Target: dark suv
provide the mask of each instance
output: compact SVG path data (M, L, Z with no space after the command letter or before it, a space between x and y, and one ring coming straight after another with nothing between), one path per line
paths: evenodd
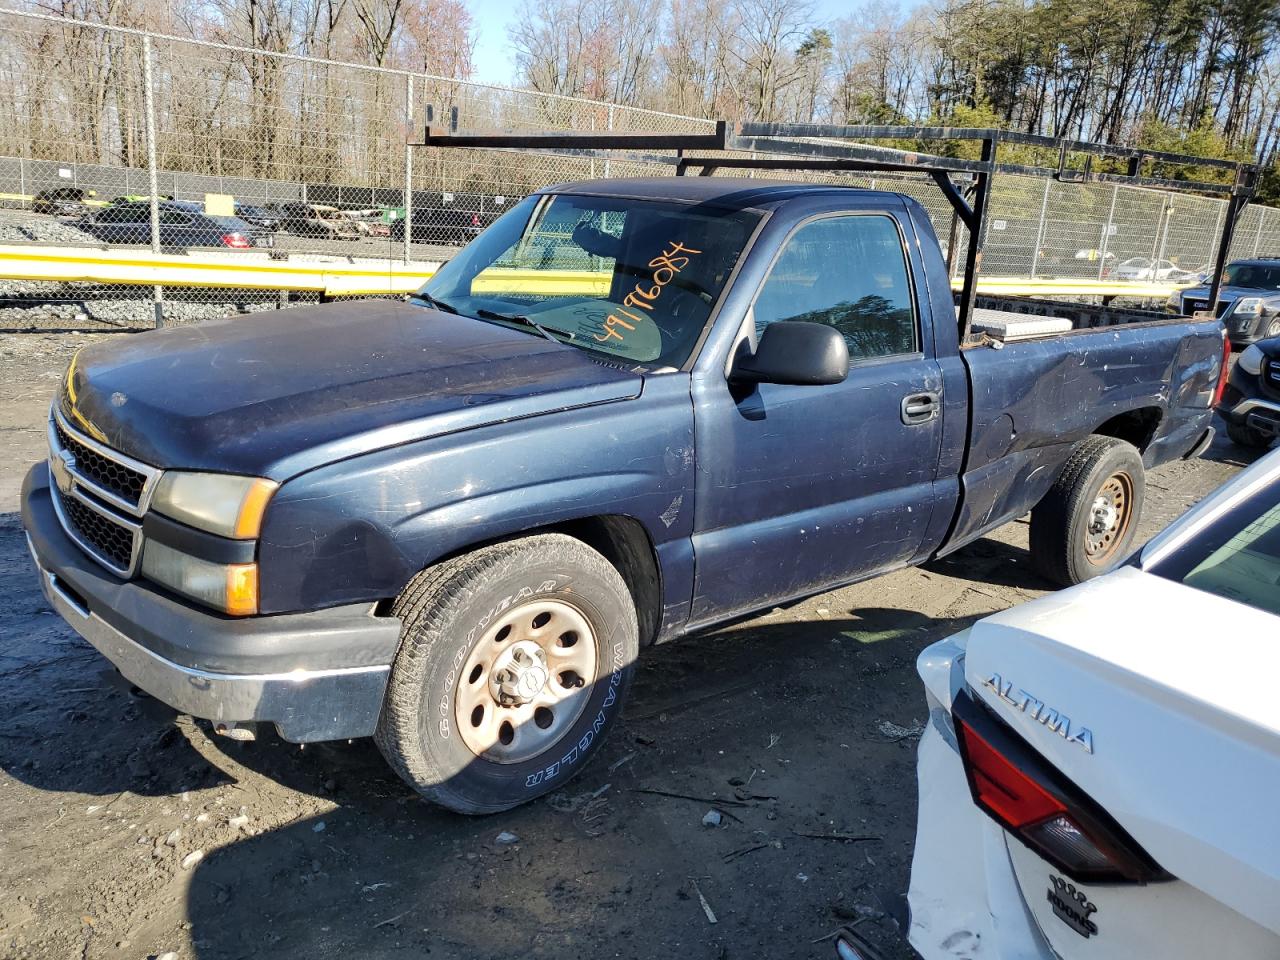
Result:
M1235 442L1245 447L1266 448L1280 435L1280 337L1260 341L1250 345L1241 353L1231 373L1217 411L1227 423L1228 436Z
M1280 258L1259 258L1232 262L1226 267L1216 307L1216 315L1224 321L1232 346L1243 347L1262 339L1280 336ZM1166 303L1166 310L1177 315L1190 315L1208 309L1209 287L1207 283L1199 286L1174 292Z
M183 201L164 201L159 204L160 242L165 247L227 247L234 248L269 247L273 245L271 234L237 217L204 214L202 204ZM142 245L151 243L150 206L148 202L127 202L110 205L80 223L80 228L103 243Z

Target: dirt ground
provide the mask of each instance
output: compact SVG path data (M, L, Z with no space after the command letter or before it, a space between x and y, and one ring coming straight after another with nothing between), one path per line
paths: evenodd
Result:
M423 804L388 771L370 741L299 747L270 739L244 745L213 737L208 728L116 685L105 662L46 607L30 564L17 512L21 475L44 455L46 410L60 375L76 346L102 335L30 333L0 339L0 958L251 958L651 958L689 960L832 957L831 931L853 922L891 958L907 958L905 896L915 825L914 749L926 710L913 665L920 649L977 618L1041 594L1047 586L1029 569L1025 522L1014 523L946 560L821 596L726 629L646 652L621 726L591 766L561 792L507 814L472 820ZM1203 459L1153 472L1140 536L1144 540L1241 467L1244 452L1219 439ZM712 806L725 812L721 828L702 826ZM504 830L519 837L512 845L496 842Z

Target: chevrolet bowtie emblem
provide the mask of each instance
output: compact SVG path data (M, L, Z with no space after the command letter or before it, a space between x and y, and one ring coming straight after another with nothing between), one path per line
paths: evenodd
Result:
M55 482L59 490L64 494L70 494L74 485L74 480L72 472L76 463L75 457L70 451L62 450L50 461L51 471Z

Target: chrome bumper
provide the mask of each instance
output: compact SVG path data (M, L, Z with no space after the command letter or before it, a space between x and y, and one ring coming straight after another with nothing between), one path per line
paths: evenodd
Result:
M389 664L282 673L238 675L208 672L176 664L141 646L91 611L59 577L42 563L29 534L26 541L46 599L71 627L117 667L121 674L136 686L179 711L218 723L262 722L276 725L282 739L299 743L371 736L375 730L389 673Z

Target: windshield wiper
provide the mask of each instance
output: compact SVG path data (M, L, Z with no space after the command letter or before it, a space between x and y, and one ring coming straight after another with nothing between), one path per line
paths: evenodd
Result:
M456 308L449 304L432 296L424 291L420 291L412 294L412 298L423 301L430 306L441 311L456 315L460 315L460 311Z
M525 315L511 314L505 314L482 308L475 311L476 318L503 321L528 326L550 341L557 343L564 342L545 327ZM574 334L564 331L556 331L569 340L574 339Z

